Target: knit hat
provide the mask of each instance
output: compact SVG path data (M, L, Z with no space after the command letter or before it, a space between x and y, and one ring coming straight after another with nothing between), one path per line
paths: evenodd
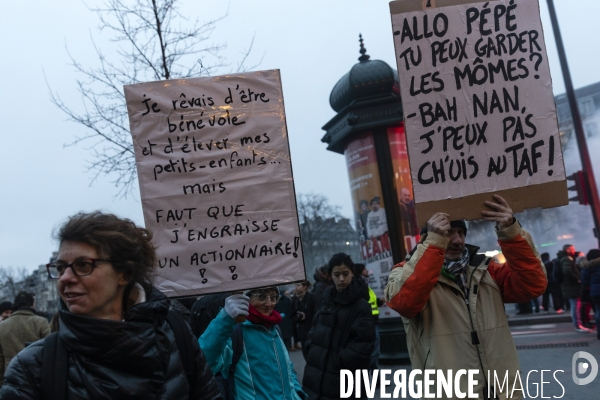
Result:
M466 235L468 230L466 220L462 219L460 220L455 220L450 222L451 228L460 228L460 227L464 228L465 232L465 237Z
M465 237L468 229L466 220L462 219L463 220L458 220L450 221L451 228L456 228L461 227L465 229ZM420 236L421 236L425 235L428 231L427 226L426 226L422 228L420 232Z

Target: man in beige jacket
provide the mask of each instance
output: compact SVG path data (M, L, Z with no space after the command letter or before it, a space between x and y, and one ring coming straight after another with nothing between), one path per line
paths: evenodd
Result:
M10 362L26 345L44 338L50 334L50 330L48 322L46 319L35 314L34 306L35 302L33 296L26 292L20 292L15 298L13 305L13 312L10 318L0 324L0 383L3 381L4 373Z
M465 243L467 228L465 220L450 221L448 213L436 213L427 222L427 231L409 260L396 266L391 273L385 291L386 303L402 316L407 336L407 343L413 369L456 370L478 370L474 391L481 399L488 398L488 386L493 400L495 388L499 399L521 399L523 394L518 378L515 392L513 388L519 369L518 357L506 317L503 303L524 302L543 294L547 284L545 268L529 235L516 220L508 203L500 196L494 194L495 202L485 201L490 210L481 212L486 220L496 222L496 232L506 263L499 263L477 252L478 248ZM460 378L460 391L466 394L468 384L467 375ZM507 376L509 383L502 388L495 384L494 373L501 384ZM435 386L430 392L437 392Z

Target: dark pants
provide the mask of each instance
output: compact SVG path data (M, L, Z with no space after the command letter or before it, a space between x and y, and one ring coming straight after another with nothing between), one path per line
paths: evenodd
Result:
M592 303L591 305L592 300L588 293L588 295L586 296L582 296L581 299L580 316L580 320L582 325L589 328L590 326L591 316L590 318L590 313L592 309Z
M527 301L529 302L519 303L518 304L518 310L519 308L518 314L531 314L532 312L532 305L531 301Z
M595 307L595 315L596 329L598 329L599 326L600 328L600 297L592 297L592 301ZM597 334L598 339L600 339L600 331L597 330Z
M554 283L549 283L546 290L543 295L542 302L543 307L545 311L549 311L549 299L552 295L552 301L553 307L555 311L563 309L563 302L561 289L560 284Z

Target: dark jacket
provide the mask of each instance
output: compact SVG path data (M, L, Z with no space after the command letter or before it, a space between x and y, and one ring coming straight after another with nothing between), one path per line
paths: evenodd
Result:
M563 278L561 285L563 297L567 299L577 298L580 297L581 291L580 272L573 258L567 255L565 255L560 261L560 265L562 270Z
M293 311L294 309L293 319L296 326L296 335L295 339L300 342L304 342L307 338L312 325L313 319L318 310L318 307L315 296L311 292L306 292L302 299L296 296L292 297ZM299 312L304 313L305 318L301 321Z
M546 273L548 282L548 285L554 284L556 282L554 278L554 262L550 260L546 260L542 259L542 263L543 262L546 269Z
M582 286L589 290L589 293L592 298L600 298L600 259L596 259L591 261L586 264L584 270L586 273L582 275ZM598 309L597 312L600 312Z
M282 315L282 320L279 326L281 330L282 338L286 341L286 345L290 345L290 343L287 343L287 339L292 338L293 334L293 324L292 317L293 311L292 306L292 302L286 295L281 295L281 297L277 304L273 308Z
M303 386L310 399L340 399L340 369L354 370L359 369L368 369L375 338L375 327L368 299L368 290L366 284L354 278L348 288L339 292L332 286L324 292L323 303L314 319L308 338L303 347L306 363L303 379Z
M332 286L332 284L329 280L327 275L323 272L321 268L318 268L315 272L313 276L315 283L313 287L312 292L315 297L316 303L319 308L323 299L323 295L326 289Z
M125 321L104 320L72 314L64 309L60 311L60 327L59 334L69 352L69 366L67 382L67 399L158 399L162 400L181 399L221 399L220 390L196 341L192 342L196 360L194 386L191 397L187 397L190 391L172 329L165 319L169 308L169 300L160 292L154 288L147 296L147 301L133 306L125 312ZM43 339L26 348L12 360L5 375L4 385L0 389L0 398L4 400L41 399L40 383L43 355ZM52 364L43 368L53 368Z
M198 339L202 335L209 325L212 320L217 316L221 308L223 308L225 304L225 299L231 295L231 293L227 292L225 293L220 293L207 295L203 296L192 305L191 312L191 327L194 334Z

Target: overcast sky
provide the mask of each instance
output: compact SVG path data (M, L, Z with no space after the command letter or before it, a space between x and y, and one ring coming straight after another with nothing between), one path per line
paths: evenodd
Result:
M111 177L101 176L91 185L92 175L85 172L92 142L65 148L76 136L86 133L80 125L65 121L66 116L51 103L44 76L52 88L73 108L80 109L81 102L76 90L75 77L65 46L80 63L91 66L97 63L92 46L92 36L99 47L110 49L109 35L98 32L96 16L79 0L20 0L3 2L0 17L0 75L2 79L0 94L1 131L0 210L0 266L34 268L45 263L57 246L52 237L52 230L68 216L82 210L89 211L97 209L109 211L143 224L143 220L138 188L127 199L115 198L118 191L111 182ZM313 192L325 194L332 203L341 206L344 215L351 217L351 201L344 157L327 151L320 140L324 133L321 128L335 114L329 105L329 95L334 85L357 61L359 47L358 34L362 32L370 59L381 59L396 68L388 3L384 0L330 0L293 2L278 0L183 1L185 14L205 20L224 14L229 3L229 16L217 25L211 41L228 43L227 54L233 62L255 34L253 57L255 61L265 54L259 69L281 69L296 190L301 193ZM575 86L579 87L600 81L596 35L600 10L600 0L555 0ZM545 0L540 1L555 94L563 93L564 87ZM90 5L101 3L89 1Z

